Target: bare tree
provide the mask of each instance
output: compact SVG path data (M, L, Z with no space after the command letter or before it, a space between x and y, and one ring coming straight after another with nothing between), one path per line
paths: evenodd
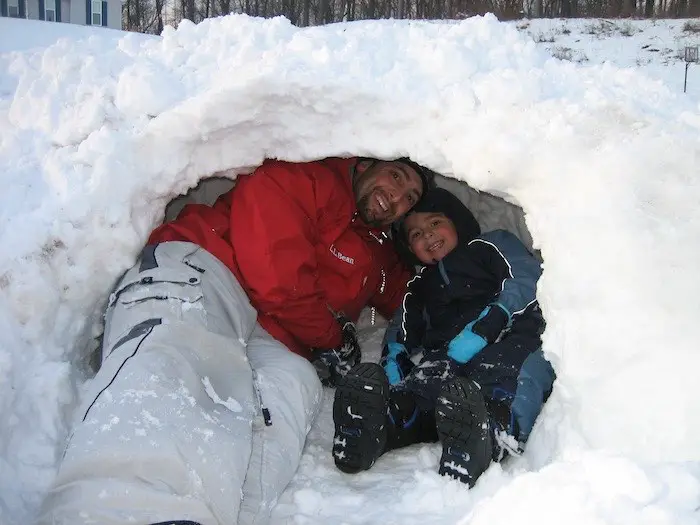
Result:
M156 31L156 20L159 12L156 4L152 4L150 0L126 0L123 7L122 16L122 24L125 30L148 33L152 33Z
M650 18L654 16L654 10L655 0L645 0L645 6L644 15L646 18Z
M255 16L269 17L282 15L288 18L292 24L306 26L361 19L387 18L426 19L459 19L492 12L501 20L517 19L524 15L530 17L627 17L639 15L649 18L654 16L695 17L700 16L700 0L357 0L123 0L123 27L128 30L161 34L165 24L177 25L182 19L186 18L196 23L210 17L240 12Z

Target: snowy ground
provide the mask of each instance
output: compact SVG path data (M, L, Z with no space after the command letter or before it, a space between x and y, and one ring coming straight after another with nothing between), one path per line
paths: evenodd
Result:
M695 389L700 365L695 326L700 307L700 279L695 271L700 250L700 66L690 66L687 95L682 93L684 64L678 57L685 45L700 45L697 21L546 20L500 24L491 16L452 23L365 22L299 30L284 21L229 17L194 25L186 23L158 38L56 24L0 19L0 279L0 525L27 524L52 478L80 389L89 373L87 363L103 302L114 279L131 263L151 228L161 220L167 202L211 174L245 172L267 157L306 160L333 155L411 156L437 170L523 207L531 238L546 262L538 293L548 324L544 345L560 377L523 459L492 468L472 490L436 475L438 446L417 446L383 457L371 472L351 477L335 471L330 458L330 395L309 440L300 471L275 510L274 524L584 524L687 525L700 523L700 397ZM380 330L368 327L363 331L369 356L377 358ZM482 223L495 223L503 209L482 210Z

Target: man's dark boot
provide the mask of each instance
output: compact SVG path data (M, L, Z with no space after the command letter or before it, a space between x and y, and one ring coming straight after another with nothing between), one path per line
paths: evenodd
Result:
M438 397L435 415L438 435L442 445L442 453L439 466L439 474L455 478L472 487L491 462L492 454L492 436L489 419L484 399L477 384L463 377L459 377L444 384Z
M335 393L333 412L335 430L332 451L337 468L346 473L354 473L369 469L385 450L388 432L387 426L388 422L389 384L383 368L376 363L361 363L354 367L340 382Z

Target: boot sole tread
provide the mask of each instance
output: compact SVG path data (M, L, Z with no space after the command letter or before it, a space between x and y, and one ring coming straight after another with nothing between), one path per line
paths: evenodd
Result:
M480 439L483 432L481 426L488 423L488 416L483 398L480 389L471 381L461 378L444 386L439 398L436 410L436 424L439 438L443 448L439 469L440 474L456 478L471 486L482 472L467 473L469 469L475 470L471 457L468 453L462 458L456 457L453 451L457 450L467 452L475 439ZM490 459L490 442L487 448ZM473 436L477 432L479 436Z
M376 459L373 453L384 446L381 436L383 428L386 424L386 414L389 398L389 384L382 367L374 363L361 363L351 370L336 390L333 409L335 429L333 448L333 454L336 464L340 470L350 473L370 468ZM361 437L353 436L349 430L361 431ZM345 445L341 448L337 440L344 440ZM337 456L342 452L343 458Z

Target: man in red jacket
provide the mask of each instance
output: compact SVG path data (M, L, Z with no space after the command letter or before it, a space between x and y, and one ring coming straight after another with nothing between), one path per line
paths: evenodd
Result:
M361 359L353 322L367 304L389 317L399 305L408 275L386 238L384 228L411 209L429 183L429 172L407 159L392 161L352 158L300 164L268 160L251 175L239 177L236 186L212 206L188 205L176 220L156 228L136 265L124 275L110 298L106 316L102 366L85 393L84 402L53 487L43 505L39 523L53 525L99 523L103 525L150 524L201 525L266 524L273 505L296 471L307 433L319 408L322 394L316 370L330 383Z

